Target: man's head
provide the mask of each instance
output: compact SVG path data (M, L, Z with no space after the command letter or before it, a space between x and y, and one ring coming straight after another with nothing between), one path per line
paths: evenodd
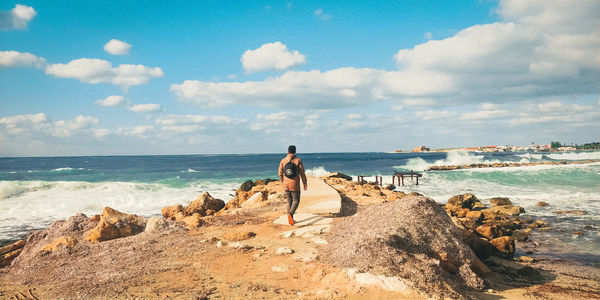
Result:
M290 154L294 154L296 153L296 149L295 145L290 145L288 148L288 153Z

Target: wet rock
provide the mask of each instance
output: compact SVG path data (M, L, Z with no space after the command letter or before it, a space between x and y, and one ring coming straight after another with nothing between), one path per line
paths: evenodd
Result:
M455 212L460 209L465 208L471 209L473 206L475 202L480 202L473 194L467 193L469 194L463 194L454 196L449 199L448 200L446 204L446 209L452 212Z
M344 179L348 181L352 181L353 178L352 177L342 173L338 172L333 174L328 176L328 177L333 178L340 178Z
M573 233L575 235L582 236L585 234L581 231L577 231Z
M502 236L504 237L501 237L490 240L490 242L499 252L503 254L504 257L511 258L514 256L515 249L515 245L514 241L511 237L507 236Z
M459 218L465 218L470 211L470 209L468 208L464 208L460 209L459 208L456 212L455 210L455 215Z
M516 216L526 211L522 208L523 207L510 205L507 205L503 206L497 206L486 209L488 211L499 214L503 214L512 216Z
M143 218L136 215L123 213L106 206L103 211L100 220L96 226L86 234L85 239L93 242L97 242L109 240L117 238L125 237L137 234L145 230L146 220Z
M536 206L541 207L546 207L550 205L548 203L543 201L540 201L536 203Z
M512 205L512 202L508 199L510 198L502 197L495 197L490 199L490 202L492 206L503 206Z
M198 213L202 216L206 216L206 211L211 210L218 211L222 209L225 205L224 201L213 197L207 192L203 193L205 194L200 195L197 199L193 201L187 206L183 208L183 212L186 216L190 216L194 214L194 213Z
M582 210L559 210L552 213L557 214L564 214L581 215L587 215L587 212Z
M57 250L61 247L65 247L71 249L75 247L78 243L78 242L75 238L68 236L61 236L50 243L43 247L40 251L46 251L53 252Z
M468 218L472 218L475 219L478 223L484 220L484 214L480 211L471 211L466 214L467 219Z
M505 232L502 227L501 227L497 225L492 225L487 224L479 226L476 228L476 232L478 233L489 240L503 236Z
M519 231L514 231L511 236L512 236L513 239L517 241L524 241L528 240L530 234L529 233L527 230L517 230Z

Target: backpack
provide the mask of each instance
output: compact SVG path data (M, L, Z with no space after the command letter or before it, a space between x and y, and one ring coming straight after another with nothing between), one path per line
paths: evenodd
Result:
M283 172L286 177L290 179L291 179L295 178L298 174L298 169L297 165L292 162L292 161L297 157L293 156L290 161L285 164Z

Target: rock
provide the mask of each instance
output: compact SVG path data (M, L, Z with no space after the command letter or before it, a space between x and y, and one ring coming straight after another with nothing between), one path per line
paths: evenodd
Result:
M21 254L26 243L24 240L20 240L16 242L5 246L4 246L0 248L0 267L3 267L11 264L11 262Z
M246 240L256 236L256 233L255 233L251 231L230 231L232 232L228 232L222 237L225 239L229 241L237 241Z
M276 254L281 255L290 254L294 253L294 250L291 249L286 247L281 247L276 250Z
M489 240L503 236L505 233L501 226L495 225L484 224L484 225L479 226L475 229L477 233L478 233Z
M194 214L194 213L198 213L202 216L206 216L206 210L213 210L218 212L220 210L226 205L223 200L213 198L208 192L203 193L205 194L200 195L197 199L193 201L187 206L183 208L183 212L186 216L190 216Z
M479 202L475 202L473 205L472 210L476 211L481 210L487 208L484 203Z
M163 207L161 211L164 218L170 219L173 220L178 220L176 216L181 213L183 213L183 206L180 204L179 204L171 206Z
M249 208L260 207L265 205L268 198L267 192L266 191L262 192L257 192L255 193L240 205L243 208Z
M521 213L526 212L523 208L519 206L506 205L504 206L497 206L486 209L488 211L499 214L503 214L513 216L519 215Z
M286 265L276 265L271 268L272 271L275 272L281 273L286 272L290 270L290 267Z
M156 233L161 232L168 228L168 225L164 218L156 217L152 217L147 220L145 229L144 231L148 233Z
M216 214L216 211L211 209L207 209L209 210L206 210L206 214L207 216L211 216Z
M471 211L466 214L467 219L468 218L475 218L478 223L484 220L484 214L480 211Z
M581 236L585 234L581 231L577 231L572 234L576 235Z
M511 237L507 236L502 236L504 237L501 237L490 240L490 242L499 252L503 254L504 257L511 258L514 256L515 249L515 245L514 241Z
M490 199L490 202L492 206L503 206L512 205L512 202L508 199L510 198L502 197L495 197Z
M86 234L85 239L94 242L104 241L134 235L144 231L146 223L145 219L136 215L123 213L106 206L103 211L100 220L96 226Z
M101 216L97 214L93 216L88 219L92 222L96 222L95 223L99 222Z
M244 191L242 192L247 192L251 190L254 185L253 181L252 180L248 180L241 184L237 191L237 192Z
M550 205L548 203L543 201L540 201L536 203L536 206L541 207L546 207Z
M447 209L452 212L454 212L462 208L466 208L471 209L473 206L475 202L479 202L479 201L473 194L467 193L469 194L463 194L454 196L449 199L448 200L446 204L446 209Z
M50 251L52 252L57 250L60 246L66 247L70 249L74 248L78 243L78 242L75 238L68 236L61 236L50 243L43 247L40 251Z
M528 256L520 256L519 259L519 261L527 263L531 263L536 262L536 259L532 257Z
M519 231L514 231L511 236L512 236L513 239L517 241L527 241L529 237L530 233L530 231L524 230L517 230Z
M396 186L392 184L389 184L383 189L392 191L396 189Z
M582 210L559 210L552 213L557 214L564 214L581 215L587 215L587 212Z
M265 179L260 179L254 182L254 186L264 185L268 185L269 183L278 181L278 180L267 178Z
M352 181L353 178L352 177L342 173L338 172L333 174L332 174L327 177L332 178L340 178L344 179L348 181Z
M204 222L201 218L200 214L198 213L194 213L193 215L189 216L186 217L182 219L183 222L188 229L194 229L199 227L203 225L205 223Z
M465 228L470 229L475 229L476 226L477 228L478 223L477 219L473 218L469 218L465 217L466 218L458 218L458 219Z
M20 240L16 242L2 247L0 249L0 255L8 253L19 249L24 247L26 243L24 240Z
M479 259L486 259L497 251L493 245L491 245L489 241L485 238L480 238L470 231L462 228L461 233L461 237L464 242L468 245Z
M459 218L464 218L470 211L470 209L468 208L463 208L456 211L455 210L455 215Z

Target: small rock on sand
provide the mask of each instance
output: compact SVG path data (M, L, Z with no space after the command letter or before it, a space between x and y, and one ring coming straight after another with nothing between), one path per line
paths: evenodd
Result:
M276 250L276 254L281 255L290 254L294 253L294 250L286 247L281 247Z

